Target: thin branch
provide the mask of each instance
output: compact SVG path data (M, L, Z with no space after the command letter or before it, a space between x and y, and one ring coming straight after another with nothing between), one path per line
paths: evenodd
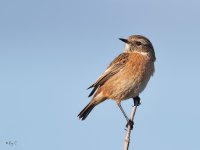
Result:
M132 128L130 122L128 125L126 134L124 144L124 150L128 150L130 141L130 136ZM140 105L140 101L138 101L134 99L134 105L131 112L130 120L133 124L134 120L134 117L137 109L137 105L138 107Z

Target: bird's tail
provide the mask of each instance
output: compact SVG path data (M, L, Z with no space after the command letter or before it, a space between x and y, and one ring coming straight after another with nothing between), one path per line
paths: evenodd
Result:
M106 100L106 98L100 97L102 98L98 98L99 96L95 97L94 97L89 103L78 115L79 119L83 120L87 119L86 118L96 105L97 105Z

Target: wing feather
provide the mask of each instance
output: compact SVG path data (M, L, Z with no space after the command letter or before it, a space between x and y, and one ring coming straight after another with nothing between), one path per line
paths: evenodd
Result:
M93 88L93 89L89 95L89 97L93 95L97 89L101 86L114 75L120 71L126 64L128 60L129 56L129 53L123 53L121 54L113 60L107 68L105 72L101 75L95 83L91 85L88 89Z

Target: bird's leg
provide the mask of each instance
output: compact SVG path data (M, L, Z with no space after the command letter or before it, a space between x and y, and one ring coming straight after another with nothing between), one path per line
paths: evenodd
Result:
M126 114L121 105L122 104L118 104L119 107L124 116L127 121L129 121L129 119Z
M129 123L131 127L132 130L133 126L133 121L130 120L127 116L121 105L122 104L118 104L119 107L124 116L127 121L126 127L128 127Z
M137 96L133 98L134 102L134 107L136 107L140 105L141 104L140 99L140 98L141 97ZM127 128L129 124L130 126L132 131L134 123L133 121L129 119L126 125Z

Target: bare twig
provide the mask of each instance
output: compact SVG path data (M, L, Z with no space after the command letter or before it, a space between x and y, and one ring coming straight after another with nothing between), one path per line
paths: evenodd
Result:
M130 136L132 128L131 125L132 124L128 124L127 130L124 143L124 150L128 150L130 141ZM134 99L134 106L133 106L130 118L130 121L134 122L134 118L137 108L137 106L141 103L139 101L135 101Z

